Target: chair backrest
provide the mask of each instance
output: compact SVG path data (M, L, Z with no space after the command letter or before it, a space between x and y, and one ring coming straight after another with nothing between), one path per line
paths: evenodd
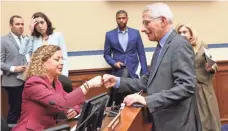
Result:
M63 75L60 75L59 78L58 78L62 85L64 90L65 91L69 93L70 92L73 90L72 85L72 81L67 77Z
M10 129L8 126L7 122L5 121L4 117L1 117L1 131L9 131Z

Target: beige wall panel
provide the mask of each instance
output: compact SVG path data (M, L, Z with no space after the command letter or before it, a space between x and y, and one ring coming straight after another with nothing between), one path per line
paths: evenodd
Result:
M91 50L103 49L104 40L105 32L116 27L115 16L116 11L122 9L126 10L129 14L129 26L139 29L141 28L141 12L145 5L152 3L153 2L122 2L100 1L84 1L86 2L78 1L68 1L70 2L59 1L43 2L45 1L38 2L32 1L14 2L2 1L1 4L1 34L7 34L9 30L8 22L10 17L15 14L21 15L25 21L25 33L29 32L28 31L28 26L31 17L33 13L39 11L43 12L48 15L56 28L56 31L60 31L64 34L68 49L68 51ZM227 33L228 25L228 2L167 2L174 14L174 23L176 24L180 22L190 22L196 30L201 39L210 44L213 43L227 43L228 41ZM145 35L143 33L142 36L143 40L146 47L154 47L155 45L148 41Z

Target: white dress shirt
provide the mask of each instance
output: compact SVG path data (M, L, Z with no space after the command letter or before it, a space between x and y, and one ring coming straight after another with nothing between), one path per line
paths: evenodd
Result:
M20 48L21 47L21 43L22 42L23 38L24 37L20 36L19 37L18 36L11 32L12 35L19 47ZM15 72L15 68L17 68L15 66L11 66L10 69L11 72ZM19 38L20 37L21 41L20 43L20 41Z

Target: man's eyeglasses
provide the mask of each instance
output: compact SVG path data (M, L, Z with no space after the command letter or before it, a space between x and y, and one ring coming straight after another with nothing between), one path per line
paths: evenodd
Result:
M161 18L159 17L155 17L157 18L153 18L150 20L145 20L141 23L145 26L148 26L150 23L156 19Z

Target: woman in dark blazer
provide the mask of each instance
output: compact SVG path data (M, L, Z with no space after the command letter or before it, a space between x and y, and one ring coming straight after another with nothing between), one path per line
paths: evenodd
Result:
M59 74L60 75L63 68L63 59L61 49L59 46L51 45L43 45L36 50L32 56L30 64L26 73L26 81L22 96L22 107L21 116L16 127L13 128L12 131L40 131L55 125L56 123L56 114L60 112L65 112L68 119L70 119L76 116L80 110L79 106L85 101L85 95L89 90L90 88L99 87L102 85L102 79L100 75L86 82L81 86L77 88L70 93L66 93L63 89L62 85L58 79ZM73 107L69 109L62 107Z
M178 33L186 38L191 44L194 50L195 54L195 64L197 79L197 90L196 94L197 98L197 103L203 131L220 131L221 129L220 117L218 105L216 96L214 91L212 79L213 78L213 74L216 73L217 69L217 65L216 63L210 67L206 61L205 50L209 50L206 44L199 40L196 36L195 32L194 32L189 24L180 24L176 29Z

